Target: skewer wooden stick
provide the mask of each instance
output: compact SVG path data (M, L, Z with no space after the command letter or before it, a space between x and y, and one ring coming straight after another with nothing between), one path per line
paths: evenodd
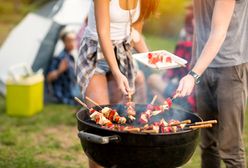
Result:
M181 121L180 123L177 123L169 125L170 126L176 126L182 124L190 124L191 122L191 120L183 120L185 121Z
M156 95L155 95L152 100L150 104L153 105L155 102L158 96Z
M182 121L178 123L172 124L166 126L164 127L177 126L183 124L190 124L191 122L191 120L185 120L183 121Z
M173 61L182 67L184 67L185 69L186 65L184 64L183 64L176 60L173 60Z
M154 134L159 133L155 130L144 130L140 131L143 133L147 133Z
M90 110L86 104L82 102L79 98L75 97L74 98L75 102L76 101L81 105L89 110Z
M208 124L217 124L218 123L217 120L210 120L208 121L196 122L193 124L197 125Z
M133 132L140 132L140 128L125 128L124 131Z
M132 97L131 92L128 92L128 102L131 102L132 101Z
M205 121L192 123L190 124L186 124L185 127L196 126L204 125L209 124L216 124L217 122L217 120L208 120L210 121Z
M172 100L176 99L179 95L181 93L177 91L173 97L172 96Z
M201 128L211 128L212 126L212 124L204 124L202 125L197 125L188 127L192 129Z
M86 97L86 101L87 100L94 104L100 108L103 109L99 104L90 98L86 96L85 99Z

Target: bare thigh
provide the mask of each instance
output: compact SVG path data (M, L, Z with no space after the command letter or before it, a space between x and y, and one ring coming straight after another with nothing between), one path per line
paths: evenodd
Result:
M109 104L108 84L107 79L105 75L97 74L92 77L86 90L86 96L90 98L101 105L104 105ZM95 105L90 102L87 102L87 104L90 108L91 107Z

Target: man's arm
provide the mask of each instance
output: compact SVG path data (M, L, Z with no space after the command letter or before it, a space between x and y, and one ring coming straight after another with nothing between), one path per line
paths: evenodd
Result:
M60 75L65 72L68 68L68 64L67 60L64 59L60 61L59 66L58 64L58 68L56 68L57 60L54 59L52 62L52 64L51 64L49 69L50 69L47 75L47 82L50 83L51 83L59 78Z
M199 75L203 75L202 74L213 60L217 54L221 47L225 39L234 10L236 0L216 0L215 5L213 12L212 21L211 31L209 37L201 54L195 65L192 70L193 71ZM190 95L193 89L195 83L194 79L191 75L187 75L183 78L182 78L179 84L177 91L181 93L180 96L182 97L188 95Z
M215 57L220 49L226 37L226 36L228 29L234 10L236 0L216 0L216 1L212 18L212 23L210 35L208 40L196 64L192 70L198 74L199 75L201 75L212 61Z

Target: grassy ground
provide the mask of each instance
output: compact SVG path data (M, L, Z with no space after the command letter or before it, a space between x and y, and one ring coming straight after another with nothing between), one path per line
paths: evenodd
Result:
M75 115L76 109L65 105L46 105L43 112L31 118L15 118L5 115L5 101L1 96L0 101L0 167L5 168L55 168L59 167L64 168L82 168L86 163L85 157L82 153L81 147L77 135Z

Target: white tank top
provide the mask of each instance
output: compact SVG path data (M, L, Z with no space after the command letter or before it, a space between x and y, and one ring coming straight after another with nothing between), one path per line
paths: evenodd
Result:
M122 40L128 37L130 33L130 18L129 11L127 10L122 9L119 4L119 0L111 0L110 3L110 34L111 40ZM94 1L92 0L91 3L88 18L88 26L87 26L85 31L84 36L96 40L98 40L98 36L97 34L95 17L94 12L95 14L94 7ZM132 22L133 22L137 21L140 15L140 0L138 0L137 4L136 9L130 10L132 18Z

